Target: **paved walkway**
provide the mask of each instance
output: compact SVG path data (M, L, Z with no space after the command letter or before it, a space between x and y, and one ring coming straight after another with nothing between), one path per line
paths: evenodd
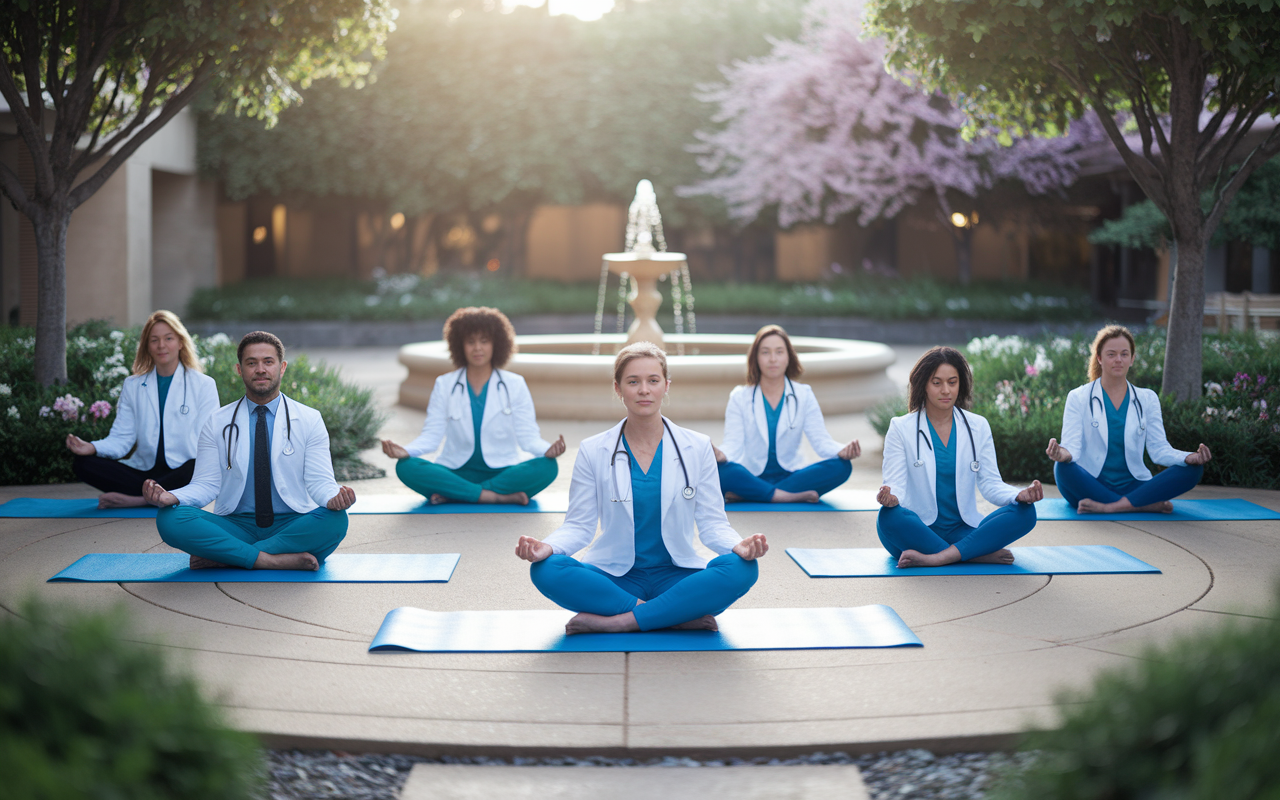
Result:
M369 654L366 648L387 611L403 605L439 610L553 608L530 584L525 565L511 554L519 534L548 535L559 523L559 515L355 516L342 551L356 553L462 553L460 566L449 584L46 584L44 579L88 552L166 552L150 520L0 520L0 606L13 611L27 592L88 607L124 604L138 621L139 634L194 670L239 725L275 744L418 753L781 754L819 750L872 751L907 744L943 751L1005 745L1027 724L1051 722L1053 697L1061 687L1084 687L1101 670L1133 663L1147 647L1180 633L1263 612L1280 563L1280 527L1273 522L1042 522L1020 545L1111 544L1162 568L1161 575L953 578L809 579L782 552L787 547L877 547L873 512L765 514L729 512L740 533L766 532L773 550L761 563L760 580L739 607L830 607L883 603L892 606L924 641L923 649L603 654ZM861 437L869 453L856 464L851 488L870 489L879 484L878 440L861 414L829 420L836 438ZM398 378L384 351L325 354L347 365L349 377L377 384L380 398ZM86 486L0 487L0 502L18 496L85 497ZM1280 511L1280 493L1200 487L1192 497L1241 497ZM420 414L397 409L385 434L402 440L418 432ZM544 434L565 433L573 448L599 425L544 421ZM393 478L358 483L357 493L403 491ZM565 456L560 480L566 489L573 451ZM718 424L690 425L718 437Z

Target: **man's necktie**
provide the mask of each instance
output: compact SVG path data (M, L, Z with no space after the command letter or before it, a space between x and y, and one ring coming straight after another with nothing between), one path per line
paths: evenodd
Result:
M267 424L267 407L260 405L255 410L258 417L255 430L254 463L254 496L256 525L263 528L270 527L274 521L271 493L271 470Z

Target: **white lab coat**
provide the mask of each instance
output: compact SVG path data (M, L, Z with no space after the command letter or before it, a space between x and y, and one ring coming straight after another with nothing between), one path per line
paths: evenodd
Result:
M928 423L921 410L892 419L885 437L882 480L902 506L916 513L926 526L937 520L936 462L930 447L932 443ZM984 518L977 508L975 487L987 501L997 506L1012 505L1021 490L1004 482L1000 476L989 423L984 417L955 408L951 436L956 454L956 489L957 505L964 523L976 528ZM975 448L980 469L976 474L971 468ZM972 439L961 417L963 413L972 431ZM915 443L918 439L920 446L918 459ZM917 460L924 463L914 466ZM930 444L924 444L927 436Z
M551 444L541 438L531 395L523 378L515 373L494 368L488 382L485 406L481 427L481 446L485 463L492 468L507 467L544 454ZM475 449L473 418L465 367L438 377L432 390L422 432L405 447L410 457L426 456L439 448L443 439L444 446L435 462L451 469L461 467L469 460Z
M338 494L340 488L334 477L328 431L319 412L284 395L275 415L272 432L270 458L273 484L281 499L294 512L307 513L322 505ZM249 427L257 422L251 415L255 404L245 398L234 418L237 428L229 428L237 403L225 405L211 417L201 433L193 479L187 486L171 491L182 504L201 508L216 498L214 513L225 516L234 512L243 496L251 457ZM228 442L232 448L231 469L227 469ZM285 454L288 444L293 452ZM288 432L290 422L292 427L291 438Z
M820 458L824 460L836 457L842 448L829 434L812 388L805 384L797 384L787 379L776 431L776 456L781 467L793 473L805 466L800 450L802 435L806 437ZM722 449L728 460L740 464L755 476L764 472L768 456L768 433L764 394L756 387L741 384L731 391L725 414L725 431Z
M571 483L569 507L563 524L545 540L559 555L572 555L590 544L600 524L601 535L581 560L617 577L627 573L635 563L635 525L629 458L618 457L611 469L610 463L622 422L608 430L583 441L576 458ZM715 458L709 437L671 424L671 432L664 430L661 484L663 541L676 567L704 568L709 560L694 551L694 529L706 547L720 556L729 552L742 538L730 525L726 517ZM677 457L677 447L684 460L690 485L697 490L692 500L683 498L684 475ZM614 498L625 498L627 502L613 502Z
M1072 390L1066 398L1060 442L1078 465L1095 478L1100 474L1108 451L1108 429L1105 404L1110 402L1100 381L1096 380ZM1154 391L1134 387L1129 383L1131 394L1124 428L1125 460L1130 473L1138 480L1149 480L1153 477L1143 460L1144 447L1155 463L1165 466L1184 464L1189 452L1175 449L1168 442L1164 428L1159 397Z
M99 457L124 460L120 463L145 472L155 466L161 424L157 376L154 369L143 375L134 375L125 379L116 408L116 417L106 438L92 442ZM176 468L196 457L200 434L205 424L218 408L219 402L216 381L208 375L187 369L180 362L172 379L166 399L164 416L165 462L171 468ZM131 448L134 453L125 459ZM185 405L187 413L181 411Z

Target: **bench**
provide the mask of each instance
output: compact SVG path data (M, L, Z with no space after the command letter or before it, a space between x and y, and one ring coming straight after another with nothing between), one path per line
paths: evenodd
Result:
M1225 334L1231 327L1237 327L1241 330L1257 330L1263 327L1263 320L1280 320L1280 294L1255 294L1251 292L1233 293L1219 292L1206 295L1205 316L1216 318L1218 331ZM1238 326L1233 326L1231 321L1233 317L1240 319Z

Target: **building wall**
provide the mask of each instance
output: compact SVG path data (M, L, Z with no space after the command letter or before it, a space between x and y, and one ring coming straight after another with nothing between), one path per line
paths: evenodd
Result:
M216 216L216 192L213 184L200 180L195 176L152 170L152 302L156 308L165 308L181 315L190 296L197 288L216 285L218 277L216 224L209 224Z
M599 279L603 254L623 250L628 213L624 207L607 204L591 204L580 206L540 206L535 211L529 225L527 237L527 277L568 281L586 281Z

